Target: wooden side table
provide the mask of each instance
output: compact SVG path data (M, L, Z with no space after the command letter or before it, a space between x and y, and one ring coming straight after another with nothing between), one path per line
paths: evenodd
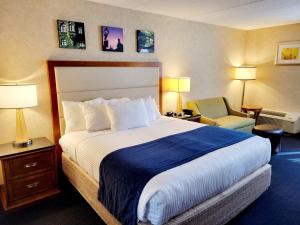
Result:
M0 158L2 166L3 178L4 183L1 187L1 199L4 211L12 211L33 203L40 200L54 195L60 192L57 186L57 170L55 152L55 145L45 138L34 138L32 146L24 148L14 148L11 143L0 145Z
M247 105L243 105L242 108L241 108L244 113L246 113L253 112L254 114L255 124L257 123L257 119L258 119L260 112L261 114L262 108L261 106Z

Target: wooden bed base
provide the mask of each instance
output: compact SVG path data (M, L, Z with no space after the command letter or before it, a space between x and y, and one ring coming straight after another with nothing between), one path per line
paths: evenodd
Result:
M171 225L185 224L194 225L223 225L234 217L260 196L263 192L267 190L270 185L271 177L271 166L267 164L223 192L190 209L168 221L166 224ZM98 191L98 183L93 179L63 152L62 157L62 167L64 172L68 179L72 184L80 193L107 225L120 225L120 222L110 214L107 210L97 199ZM148 225L148 223L139 223L139 225Z

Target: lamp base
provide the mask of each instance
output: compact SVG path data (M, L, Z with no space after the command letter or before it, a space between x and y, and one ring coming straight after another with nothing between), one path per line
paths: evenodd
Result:
M18 148L23 148L28 147L32 145L32 140L30 139L24 142L18 142L14 141L13 143L13 147Z
M182 97L180 92L178 92L177 100L177 104L176 111L177 114L182 113Z

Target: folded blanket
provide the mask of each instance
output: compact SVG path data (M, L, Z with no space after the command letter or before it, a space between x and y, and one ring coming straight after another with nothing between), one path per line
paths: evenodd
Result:
M140 196L145 186L150 179L156 175L167 170L181 165L211 152L231 145L249 138L253 136L252 134L216 127L206 126L194 130L169 136L149 142L138 145L125 148L115 151L107 155L102 161L99 168L100 172L98 198L110 212L113 215L124 225L132 225L137 223L137 208Z

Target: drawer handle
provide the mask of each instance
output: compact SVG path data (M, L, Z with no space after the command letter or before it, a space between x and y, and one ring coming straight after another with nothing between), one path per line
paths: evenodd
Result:
M39 182L36 182L26 185L27 188L30 189L38 186L39 184Z
M38 165L38 162L35 162L31 163L25 164L25 168L29 168L34 167Z

